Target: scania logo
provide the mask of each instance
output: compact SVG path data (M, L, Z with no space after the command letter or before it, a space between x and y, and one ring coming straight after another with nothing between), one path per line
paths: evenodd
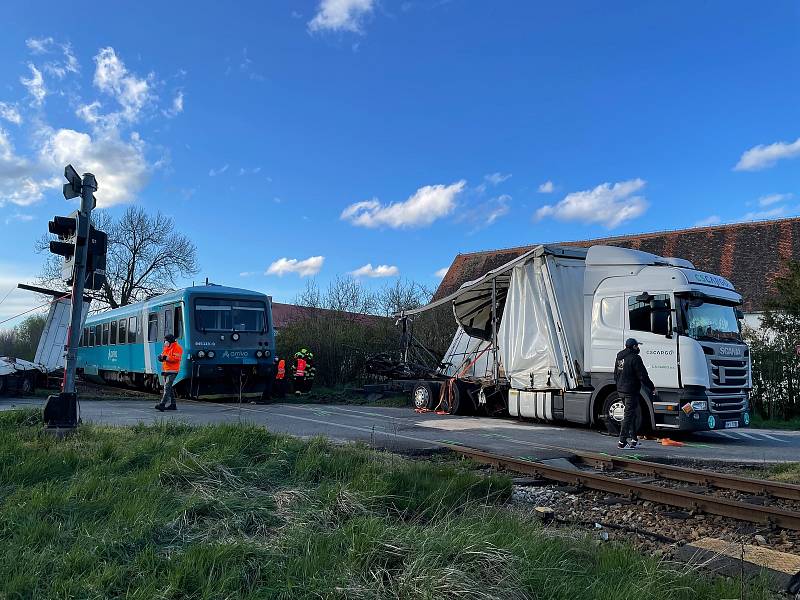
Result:
M743 348L736 347L730 346L723 346L719 348L719 354L723 356L741 356L743 353Z
M227 350L223 352L223 358L245 358L249 356L249 352L245 351L229 351Z

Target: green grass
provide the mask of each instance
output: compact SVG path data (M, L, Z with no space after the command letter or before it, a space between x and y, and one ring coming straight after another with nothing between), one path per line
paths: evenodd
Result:
M800 416L789 420L777 419L765 419L756 413L752 415L750 425L754 428L779 429L786 430L800 430Z
M192 427L172 424L118 428L82 426L78 433L60 442L42 433L38 413L28 411L0 412L0 598L272 599L304 598L514 599L519 598L710 599L738 597L739 583L705 579L615 543L600 543L578 531L543 528L528 515L503 506L512 488L507 477L480 475L468 463L412 461L359 446L335 446L322 440L302 441L249 426ZM750 585L747 598L768 598L761 587Z

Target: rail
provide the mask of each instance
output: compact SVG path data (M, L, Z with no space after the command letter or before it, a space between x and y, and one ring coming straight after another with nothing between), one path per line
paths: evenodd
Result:
M694 510L744 521L776 526L800 531L800 513L770 506L755 504L700 494L680 489L666 488L628 479L620 479L601 474L558 467L540 462L500 455L453 444L444 444L451 450L478 462L520 473L555 481L686 509ZM586 453L575 453L580 460L618 467L626 471L664 477L670 479L711 484L722 489L769 494L779 492L792 499L800 497L800 486L796 486L684 468Z

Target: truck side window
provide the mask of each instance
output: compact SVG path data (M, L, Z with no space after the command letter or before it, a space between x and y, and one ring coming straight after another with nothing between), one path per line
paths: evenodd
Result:
M148 314L148 342L153 342L157 341L158 337L158 315L154 313Z
M637 301L635 297L628 297L629 319L629 327L631 331L637 331L648 332L660 335L667 335L669 332L669 317L671 306L670 297L665 294L653 295L653 300L646 303Z

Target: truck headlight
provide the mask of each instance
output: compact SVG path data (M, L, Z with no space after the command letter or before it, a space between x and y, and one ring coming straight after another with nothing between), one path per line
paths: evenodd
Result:
M691 406L694 411L707 411L708 409L708 405L707 401L692 401Z

